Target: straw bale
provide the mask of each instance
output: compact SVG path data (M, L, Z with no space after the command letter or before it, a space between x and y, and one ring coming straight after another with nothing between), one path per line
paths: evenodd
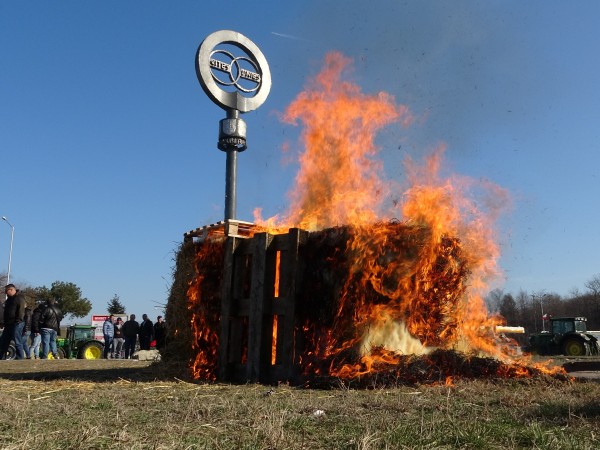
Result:
M423 341L434 345L439 342L441 330L451 337L454 324L448 322L447 313L457 306L468 270L460 255L460 245L456 239L446 237L437 243L431 243L431 231L425 227L389 222L375 225L381 233L373 233L372 230L342 226L309 233L299 249L301 275L296 294L296 353L306 366L305 378L317 373L326 375L331 365L355 364L359 359L354 344L360 336L360 327L367 326L360 312L365 305L388 305L398 315L393 318L403 320L416 331L414 335ZM214 379L216 372L221 297L222 293L224 238L212 238L200 243L184 242L178 252L173 284L167 307L169 322L169 350L165 357L189 362L197 378ZM433 263L423 267L421 259L434 253ZM375 262L381 273L368 272L364 267ZM406 302L402 295L411 295L412 302Z
M196 275L196 270L194 264L198 250L198 245L190 240L182 243L176 253L175 264L173 275L173 281L167 303L166 311L167 321L167 347L162 353L163 360L168 361L172 360L185 361L189 360L192 356L191 341L192 343L192 330L190 325L191 315L188 308L188 302L187 291L190 284Z

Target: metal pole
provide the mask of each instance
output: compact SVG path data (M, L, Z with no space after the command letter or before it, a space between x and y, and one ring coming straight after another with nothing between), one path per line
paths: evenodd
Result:
M236 196L237 174L237 159L238 151L234 149L228 149L226 152L226 177L225 208L225 220L236 219L236 203L237 201Z
M543 301L544 297L548 294L539 295L533 294L531 294L531 296L535 304L536 297L537 298L539 298L541 311L542 331L543 332L545 332L545 322L543 306Z
M543 310L543 302L544 296L545 298L547 294L544 294L540 296L540 302L542 314L542 317L543 331L547 331L545 329L545 325L546 319Z
M14 226L9 222L5 216L3 216L2 219L3 220L11 227L11 236L10 245L9 256L8 267L7 280L7 284L10 284L11 265L12 257L13 242L14 236Z
M238 153L246 149L246 124L239 116L239 111L234 109L227 110L227 118L220 121L219 128L219 137L218 148L226 153L226 169L225 192L225 207L224 220L236 220L237 190L237 163Z
M545 320L543 308L543 296L540 297L540 302L542 318L542 331L545 332Z
M533 305L534 319L534 323L536 334L537 332L537 314L535 311L535 300L536 302L535 294L530 294L530 296L532 297ZM542 325L543 323L543 318L542 320Z

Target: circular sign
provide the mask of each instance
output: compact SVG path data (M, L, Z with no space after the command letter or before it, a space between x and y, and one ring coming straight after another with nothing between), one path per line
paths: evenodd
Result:
M211 34L200 44L196 56L196 71L198 79L205 93L217 104L227 110L235 109L243 113L257 109L266 99L269 93L271 85L271 78L268 64L263 54L255 44L242 34L234 31L222 30ZM217 47L226 44L232 46L234 50L218 48ZM240 51L239 55L235 50Z

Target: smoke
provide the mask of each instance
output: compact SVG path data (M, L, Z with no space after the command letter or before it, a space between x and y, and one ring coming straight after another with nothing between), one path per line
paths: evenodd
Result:
M310 48L316 61L321 60L324 53L334 50L339 51L355 60L357 81L366 92L386 91L394 96L398 102L408 105L421 120L421 127L413 127L408 135L402 131L388 133L386 147L391 154L401 147L402 152L419 153L441 140L448 143L449 153L460 152L472 154L481 151L478 145L480 134L488 131L491 126L508 125L527 110L526 100L536 89L536 80L526 74L529 67L528 53L534 51L524 45L518 33L506 32L520 18L508 8L487 3L483 5L467 2L405 2L390 0L374 4L367 2L355 2L351 9L344 4L319 2L317 6L308 9L299 17L294 29L311 38L316 44Z

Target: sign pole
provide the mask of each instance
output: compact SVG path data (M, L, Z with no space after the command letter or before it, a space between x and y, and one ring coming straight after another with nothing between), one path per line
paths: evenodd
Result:
M265 57L254 43L240 33L228 30L221 30L211 34L199 46L196 56L196 73L201 86L211 100L226 111L226 118L220 121L218 148L226 153L225 202L224 221L236 219L237 189L237 159L238 153L246 150L246 123L240 118L240 114L256 109L266 100L271 86L270 71Z

